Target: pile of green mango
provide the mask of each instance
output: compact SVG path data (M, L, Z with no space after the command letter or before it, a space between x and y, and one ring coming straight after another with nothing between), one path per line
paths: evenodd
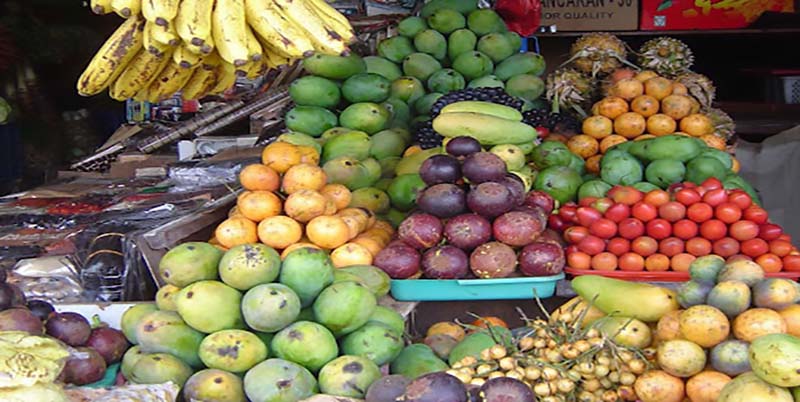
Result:
M132 383L159 384L171 381L181 386L185 400L223 401L299 401L320 392L344 397L363 398L365 389L381 376L379 367L393 362L404 348L405 319L395 311L378 305L377 300L389 292L390 279L382 270L373 266L359 265L335 269L326 251L310 248L301 248L290 253L282 261L277 251L263 244L240 245L223 252L208 243L188 242L167 251L159 264L158 273L166 284L157 293L155 304L138 304L123 313L121 324L124 334L134 346L124 355L121 372Z

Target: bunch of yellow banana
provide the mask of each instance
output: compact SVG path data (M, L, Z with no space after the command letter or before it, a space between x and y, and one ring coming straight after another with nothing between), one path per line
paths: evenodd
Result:
M80 95L91 96L108 89L111 97L118 100L132 99L154 101L166 99L180 91L184 99L196 99L206 95L219 94L234 85L237 77L258 78L271 69L276 69L317 52L334 55L345 54L356 35L348 20L324 0L90 0L91 10L97 14L117 14L126 19L100 49L79 79L77 86Z

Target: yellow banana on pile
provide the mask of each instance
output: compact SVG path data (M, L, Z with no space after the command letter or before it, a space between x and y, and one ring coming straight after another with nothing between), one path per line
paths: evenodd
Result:
M90 97L108 88L111 98L119 100L129 99L157 101L171 97L179 92L186 99L195 99L224 92L235 84L237 76L254 79L315 53L346 55L349 51L348 47L357 37L347 18L324 0L89 0L92 12L102 15L115 13L126 19L95 55L79 79L77 86L79 94Z

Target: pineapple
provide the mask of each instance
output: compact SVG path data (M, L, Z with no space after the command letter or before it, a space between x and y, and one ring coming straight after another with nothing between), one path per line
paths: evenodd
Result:
M642 68L655 71L660 75L670 78L674 78L679 75L688 72L694 61L694 57L690 48L683 41L668 37L660 37L648 41L640 48L639 55L639 63Z
M572 46L570 53L570 58L567 62L579 71L594 77L599 74L609 74L624 64L631 65L626 59L627 55L626 47L625 43L615 36L607 33L592 33L581 36Z
M687 87L689 94L696 98L697 100L704 109L710 108L715 98L715 88L712 81L707 76L693 72L687 72L675 78L677 82L682 84Z
M583 116L586 116L585 110L590 104L592 100L592 96L595 89L590 78L576 70L568 68L564 68L551 73L546 80L546 97L553 105L554 112L558 112L561 105L565 108L572 109L576 111Z
M735 124L732 118L725 112L717 108L709 108L705 113L711 120L714 127L714 134L729 143L735 134Z

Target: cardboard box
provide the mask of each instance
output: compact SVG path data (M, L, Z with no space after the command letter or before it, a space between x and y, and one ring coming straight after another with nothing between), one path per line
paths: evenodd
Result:
M785 12L794 12L794 0L642 0L642 14L640 26L642 30L681 30L704 29L731 29L744 28L753 22L766 11Z
M542 0L541 26L548 26L555 25L558 31L613 31L636 30L638 26L639 13L638 0Z

